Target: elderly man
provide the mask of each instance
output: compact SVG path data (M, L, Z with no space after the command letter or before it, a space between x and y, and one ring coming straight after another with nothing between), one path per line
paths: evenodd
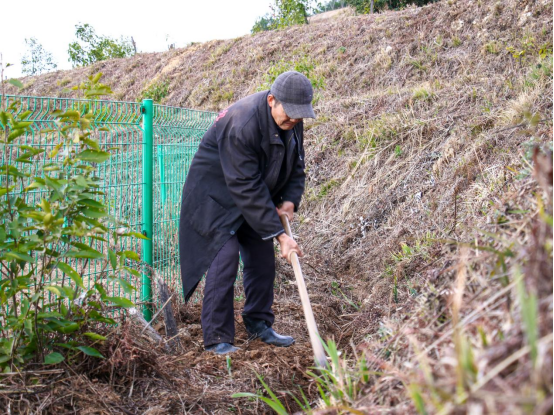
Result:
M275 273L274 237L278 240L282 257L288 258L293 250L301 256L302 252L294 240L286 235L279 217L285 213L291 221L300 203L305 184L303 137L303 118L315 118L311 103L314 94L310 81L301 73L290 71L279 75L269 91L256 93L240 100L219 114L215 122L204 136L192 162L183 191L179 230L180 263L185 300L190 298L207 269L201 320L205 348L217 354L224 354L238 350L233 346L235 333L233 303L235 282L240 256L244 264L243 281L246 300L242 316L248 333L271 345L286 347L294 343L293 337L279 335L272 328L274 317L272 310Z

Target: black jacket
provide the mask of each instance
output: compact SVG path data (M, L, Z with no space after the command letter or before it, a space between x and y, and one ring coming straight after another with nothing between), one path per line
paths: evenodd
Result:
M215 122L205 134L194 157L184 185L179 226L179 248L184 297L188 300L217 253L224 244L237 230L245 220L264 240L273 238L284 232L275 208L279 204L285 201L293 202L297 211L304 190L305 176L304 170L303 123L297 124L287 140L287 152L271 114L271 110L267 102L268 91L263 91L240 100L219 114ZM285 174L279 183L279 175L285 152L287 156Z

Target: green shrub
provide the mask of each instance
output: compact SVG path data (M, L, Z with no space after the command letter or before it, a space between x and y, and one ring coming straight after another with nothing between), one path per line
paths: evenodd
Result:
M93 345L106 339L101 333L107 325L115 324L109 312L134 305L128 299L109 295L103 282L117 282L127 294L135 288L126 280L140 274L128 266L128 260L139 260L137 253L117 249L122 238L144 236L132 232L108 214L107 204L99 187L98 166L111 157L111 149L101 149L92 126L94 117L92 101L95 97L111 93L110 87L99 83L100 73L73 89L82 91L85 100L65 110L56 110L51 114L56 120L57 130L35 131L33 136L48 140L57 139L47 151L35 144L27 145L18 142L31 128L34 122L27 119L32 114L16 101L7 106L6 95L2 93L0 113L0 146L2 157L0 170L0 370L10 371L29 362L55 364L67 359L73 359L80 353L96 357L103 357ZM100 271L92 288L83 279L85 270L91 262ZM32 194L41 198L35 203L27 196ZM100 251L92 247L101 245Z
M143 90L141 94L141 99L151 99L155 102L158 103L169 94L169 88L170 82L167 78L153 83Z
M309 58L304 56L304 57L290 61L282 59L271 66L265 76L263 84L257 89L259 91L268 90L279 75L285 72L294 70L305 75L310 81L314 90L323 89L325 88L325 79L323 76L316 73L316 63Z

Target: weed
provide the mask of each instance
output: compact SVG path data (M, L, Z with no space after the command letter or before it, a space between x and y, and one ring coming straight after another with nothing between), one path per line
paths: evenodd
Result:
M416 69L421 70L419 71L425 72L427 71L427 67L424 64L424 63L422 59L413 59L408 62L411 65Z
M316 62L306 56L301 56L303 57L289 61L282 59L271 66L265 76L263 84L256 89L259 91L268 90L279 75L287 71L293 70L304 74L310 81L314 90L323 89L325 88L325 80L323 76L316 73Z
M552 79L553 71L553 63L552 54L548 54L545 58L541 58L537 64L533 66L531 70L525 78L524 81L524 87L534 87L537 83L546 81Z
M212 53L211 52L210 58L204 65L205 68L208 68L214 65L220 57L229 51L234 43L236 43L237 39L232 40L234 41L228 42L227 42L219 47Z
M414 89L412 97L414 100L418 100L427 101L433 98L434 94L428 89L424 87L422 87Z
M169 94L169 88L170 82L168 79L160 80L151 84L141 92L141 99L152 99L154 102L159 103Z
M506 49L512 56L515 59L519 61L521 61L523 57L526 53L525 49L523 49L519 50L512 46L507 46Z
M231 356L227 355L226 358L226 365L229 377L232 378L232 361Z
M428 249L432 244L435 240L435 236L432 232L427 232L425 237L416 240L413 246L409 246L409 245L405 243L401 243L401 251L392 254L392 258L395 263L405 262L410 261L414 258L418 256L422 256L424 258L428 258Z
M335 187L336 187L340 184L338 180L332 179L322 185L320 189L319 193L317 197L319 199L321 199L328 195L331 190Z
M490 54L498 54L500 51L500 46L499 42L495 41L493 41L486 43L483 47L483 51Z
M243 397L255 399L260 399L273 409L277 414L282 415L288 415L288 412L283 404L275 394L268 386L260 375L256 373L257 378L261 382L263 387L268 394L269 398L262 395L259 390L256 394L250 393L236 393L232 395L232 398L241 398Z
M517 287L518 301L519 299L521 317L526 338L531 350L530 355L534 366L536 365L538 353L538 348L537 344L539 335L538 326L539 317L538 312L537 295L527 292L521 271L516 268Z
M398 129L399 121L397 116L385 114L380 118L369 121L366 127L358 141L361 148L365 148L368 146L374 148L376 147L378 142L383 141L390 141L396 138L398 134Z
M462 41L459 37L455 36L452 39L452 46L454 47L458 47L462 45Z
M400 157L402 154L402 150L400 145L396 145L396 146L394 150L395 155L396 157Z
M232 90L226 90L219 88L215 88L215 90L212 95L212 98L213 102L217 103L224 102L230 102L233 100L234 96L234 91Z

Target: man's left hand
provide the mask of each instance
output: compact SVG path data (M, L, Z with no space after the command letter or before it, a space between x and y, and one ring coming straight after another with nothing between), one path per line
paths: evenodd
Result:
M276 208L279 217L284 214L286 214L290 223L293 221L294 211L294 203L293 203L289 201L285 201Z

